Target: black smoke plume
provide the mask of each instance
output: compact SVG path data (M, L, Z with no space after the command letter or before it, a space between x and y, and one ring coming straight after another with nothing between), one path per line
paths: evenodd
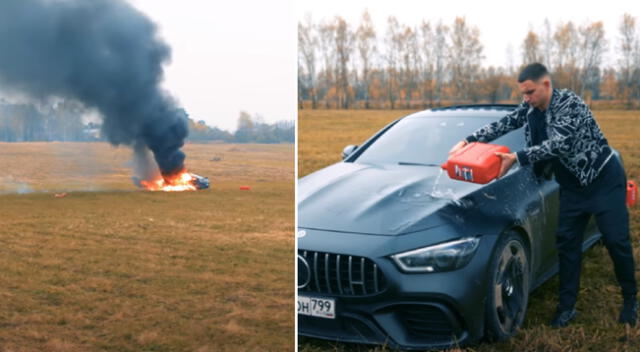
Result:
M182 170L185 156L181 149L188 132L187 117L172 98L159 87L163 74L162 66L170 60L170 48L159 38L155 23L123 0L0 0L0 89L25 94L35 99L46 99L55 97L80 101L85 107L97 109L103 117L103 133L112 145L145 145L152 151L163 176Z

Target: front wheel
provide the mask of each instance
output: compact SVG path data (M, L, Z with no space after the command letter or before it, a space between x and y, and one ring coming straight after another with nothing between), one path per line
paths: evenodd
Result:
M485 307L486 334L489 340L496 341L504 340L514 335L523 322L525 316L529 294L529 267L528 256L524 242L518 234L511 232L501 238L494 251L490 263L490 280Z

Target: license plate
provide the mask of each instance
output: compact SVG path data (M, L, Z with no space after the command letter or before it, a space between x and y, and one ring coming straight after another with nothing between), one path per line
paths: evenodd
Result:
M297 303L297 310L298 314L311 316L331 319L335 318L335 299L319 298L302 296L298 296Z

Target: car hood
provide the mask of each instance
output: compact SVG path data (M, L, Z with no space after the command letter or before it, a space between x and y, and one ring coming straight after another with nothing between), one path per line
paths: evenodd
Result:
M438 167L403 165L375 165L341 162L316 172L299 180L298 197L299 227L333 231L382 235L397 235L429 229L449 223L457 212L448 210L465 206L465 196L481 188L482 185L452 180Z

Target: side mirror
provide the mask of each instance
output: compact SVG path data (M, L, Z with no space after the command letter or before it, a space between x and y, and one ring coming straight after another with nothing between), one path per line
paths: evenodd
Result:
M349 145L345 147L342 152L342 157L343 161L345 159L355 151L358 147L358 145Z

